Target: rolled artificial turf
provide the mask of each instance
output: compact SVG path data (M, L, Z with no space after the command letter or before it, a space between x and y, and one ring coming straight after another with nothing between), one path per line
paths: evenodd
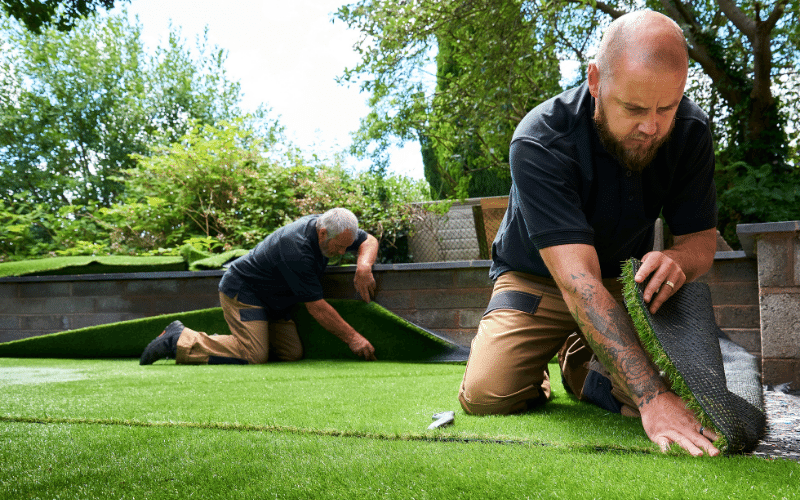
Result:
M164 315L73 330L8 342L0 344L0 356L9 357L76 358L112 358L139 357L149 342L162 332L165 326L175 320L180 320L187 327L210 334L231 334L220 307L202 310ZM400 361L466 361L468 350L452 343L397 316L374 302L368 303L355 300L331 299L327 300L346 321L369 340L375 346L377 359ZM320 326L310 315L304 306L299 305L292 311L304 348L304 358L309 359L357 359L343 342Z
M641 262L631 259L623 265L622 276L626 304L642 344L660 370L669 378L673 391L685 401L687 407L693 411L702 426L711 429L719 437L714 444L721 451L731 453L752 451L765 432L766 420L757 359L729 340L717 325L714 316L710 291L706 284L694 282L684 284L664 303L657 313L651 314L643 297L643 290L647 283L638 284L633 280Z

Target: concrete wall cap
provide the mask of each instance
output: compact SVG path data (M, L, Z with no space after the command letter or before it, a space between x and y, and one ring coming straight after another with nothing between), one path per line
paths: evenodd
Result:
M782 221L780 222L754 223L737 225L737 234L744 250L748 257L755 257L755 239L759 234L772 233L800 232L800 221Z

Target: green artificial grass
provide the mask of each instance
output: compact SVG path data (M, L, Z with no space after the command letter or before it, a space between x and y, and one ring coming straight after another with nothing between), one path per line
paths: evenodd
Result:
M681 375L664 351L644 310L648 306L644 302L639 289L639 285L635 281L634 263L631 258L623 264L621 279L623 283L623 293L627 308L637 331L641 342L646 351L650 354L657 367L666 374L672 385L672 389L686 404L687 408L693 411L702 426L713 430L719 438L712 444L723 452L728 450L728 442L726 437L714 424L712 420L699 403Z
M220 269L228 262L248 253L248 250L238 249L234 249L220 254L210 254L196 253L192 259L187 258L187 262L189 262L189 270L192 271L209 270Z
M434 358L451 350L454 345L403 319L374 302L368 304L360 300L326 299L347 323L367 338L375 346L377 359L401 361L419 361ZM327 331L313 318L305 307L299 306L294 309L292 316L297 326L304 348L304 358L309 359L359 359L342 341Z
M13 341L0 344L0 356L9 357L80 358L110 358L139 357L149 342L162 332L165 326L177 319L190 328L210 334L231 334L220 307L182 313L176 313L79 329ZM331 299L329 303L339 312L342 317L374 345L378 359L401 361L418 361L433 360L454 350L455 346L404 320L374 302L369 304L355 300ZM323 328L312 318L305 307L297 306L293 313L304 347L304 358L309 359L357 359L345 343Z
M185 271L187 267L183 257L165 256L66 256L31 260L0 263L0 277L32 275L36 276L117 273L152 272Z
M103 325L89 327L7 342L0 344L0 356L11 357L76 358L110 358L139 357L148 343L163 331L164 327L178 318L188 325L200 325L210 333L231 334L222 314L221 308L212 308L184 313L176 313Z
M796 487L800 463L747 457L691 458L685 455L662 455L644 434L639 420L611 414L566 395L557 375L552 377L554 399L541 409L527 414L501 417L478 417L464 414L455 398L464 368L457 365L343 361L307 361L261 365L180 366L170 362L141 367L133 360L0 359L0 498L579 498L792 498L799 494ZM427 431L433 412L456 410L455 425Z
M248 252L242 249L233 249L220 254L212 254L195 248L189 243L180 248L180 256L70 256L46 258L0 263L0 277L21 276L69 275L90 274L154 272L191 271L221 269L226 263Z

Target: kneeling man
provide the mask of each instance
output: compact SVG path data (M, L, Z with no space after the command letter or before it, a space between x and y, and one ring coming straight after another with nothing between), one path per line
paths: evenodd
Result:
M367 303L375 292L375 281L372 271L378 252L378 239L358 228L357 217L345 208L334 208L321 215L306 216L273 232L247 254L234 261L222 277L219 286L220 302L232 335L209 335L186 328L180 321L173 322L146 347L140 359L140 365L147 365L164 358L174 358L178 364L265 363L269 360L297 360L303 357L303 348L294 323L289 316L290 307L302 301L310 313L322 326L345 342L352 352L366 360L375 360L374 346L349 325L323 297L321 279L331 256L357 251L356 290Z

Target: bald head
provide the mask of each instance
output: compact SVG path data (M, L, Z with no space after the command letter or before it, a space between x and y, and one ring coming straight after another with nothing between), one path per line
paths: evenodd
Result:
M613 77L620 68L636 68L667 72L688 71L688 51L684 34L676 22L664 15L653 11L646 10L629 13L615 20L603 34L595 62L602 78L606 76Z

